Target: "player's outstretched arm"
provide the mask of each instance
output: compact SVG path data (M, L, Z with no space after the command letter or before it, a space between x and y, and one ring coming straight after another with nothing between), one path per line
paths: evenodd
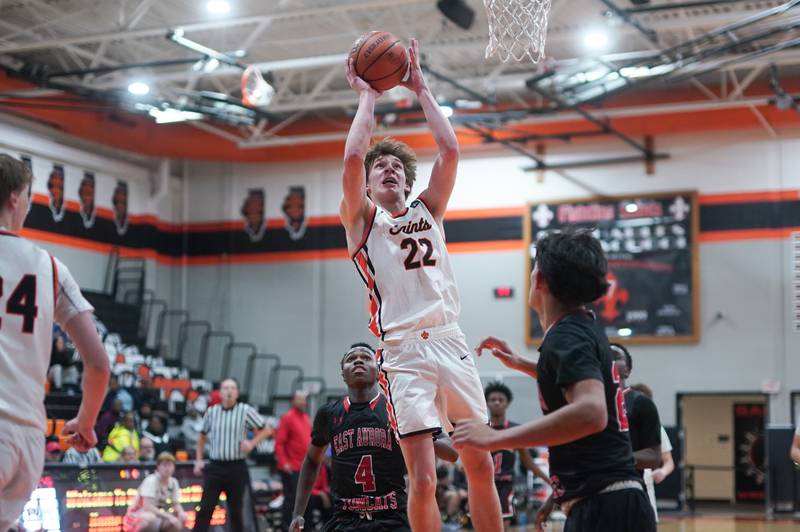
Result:
M290 532L297 532L303 530L304 524L304 515L307 507L311 492L317 478L320 464L325 452L325 447L320 447L310 444L307 455L302 465L297 486L295 502L293 513L293 518L290 528Z
M71 434L71 442L79 451L84 452L97 444L97 439L94 429L99 412L106 394L110 371L109 359L99 337L90 312L86 311L76 315L63 326L65 331L75 345L83 361L82 391L83 395L77 418L65 424L64 434Z
M428 188L421 195L434 218L441 221L444 216L455 183L459 154L459 147L456 135L449 121L442 111L438 103L427 85L420 66L418 44L417 39L412 39L409 49L410 65L409 77L402 85L416 94L438 148L438 155L434 164Z
M455 429L453 441L457 449L463 446L469 446L488 451L513 448L560 445L580 439L603 430L608 422L603 382L595 379L584 379L569 386L566 391L566 398L569 404L537 420L499 431L477 421L471 421L459 424Z
M535 462L527 449L519 448L517 450L521 463L525 469L529 471L549 485L550 481L543 471Z
M535 379L538 377L537 361L532 360L521 356L515 353L508 344L508 343L498 338L490 336L483 339L475 348L476 356L481 356L483 350L489 350L493 356L502 362L505 366L525 373Z
M375 121L374 114L375 102L380 93L371 88L367 83L356 75L351 58L348 57L346 67L346 77L350 85L359 95L359 104L345 143L343 178L343 197L340 209L340 214L346 229L357 229L358 221L365 219L371 206L366 194L366 172L364 166L364 161L369 145ZM357 239L362 235L358 234L353 237Z

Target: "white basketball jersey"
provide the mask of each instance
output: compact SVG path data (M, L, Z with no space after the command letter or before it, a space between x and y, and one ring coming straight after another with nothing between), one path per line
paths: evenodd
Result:
M442 231L422 199L418 198L401 214L395 217L380 207L375 207L365 233L364 240L353 255L353 260L369 292L371 317L369 329L382 340L397 340L414 331L441 326L457 322L460 311L459 295Z
M45 429L46 419L44 406L45 386L52 348L54 320L63 324L80 312L93 309L84 299L66 267L32 242L0 229L0 380L0 416L15 423Z

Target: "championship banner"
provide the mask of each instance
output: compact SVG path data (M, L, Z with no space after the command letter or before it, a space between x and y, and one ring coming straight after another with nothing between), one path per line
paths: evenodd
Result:
M765 447L764 434L765 418L764 405L757 403L735 403L734 408L734 436L735 476L735 494L737 502L763 502L765 498Z
M699 214L696 191L659 194L592 198L586 200L536 203L528 205L524 224L527 254L526 295L529 291L536 240L550 233L573 228L588 228L599 239L608 259L610 288L605 296L589 305L610 339L626 343L693 343L699 340L698 232L699 228ZM528 345L535 345L541 340L542 330L536 312L528 308L526 296L526 337Z

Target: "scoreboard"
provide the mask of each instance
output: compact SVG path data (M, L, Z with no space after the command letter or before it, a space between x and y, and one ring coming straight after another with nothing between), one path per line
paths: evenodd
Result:
M136 464L94 464L83 468L77 465L57 464L47 464L40 480L23 511L22 520L25 530L54 532L79 531L110 532L121 532L124 515L137 493L138 488L146 476L155 472L155 462ZM202 495L202 479L194 475L192 463L177 463L174 475L180 486L180 502L188 517L187 528L192 528ZM226 520L225 498L222 494L219 506L215 508L211 525L224 525Z

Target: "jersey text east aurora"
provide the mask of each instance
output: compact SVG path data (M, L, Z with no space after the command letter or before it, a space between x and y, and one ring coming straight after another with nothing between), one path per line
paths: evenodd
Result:
M312 444L319 447L331 444L331 493L336 512L371 512L396 511L405 512L407 501L404 476L406 470L401 450L390 427L386 399L380 394L368 403L351 403L347 397L326 404L316 413L312 433Z

